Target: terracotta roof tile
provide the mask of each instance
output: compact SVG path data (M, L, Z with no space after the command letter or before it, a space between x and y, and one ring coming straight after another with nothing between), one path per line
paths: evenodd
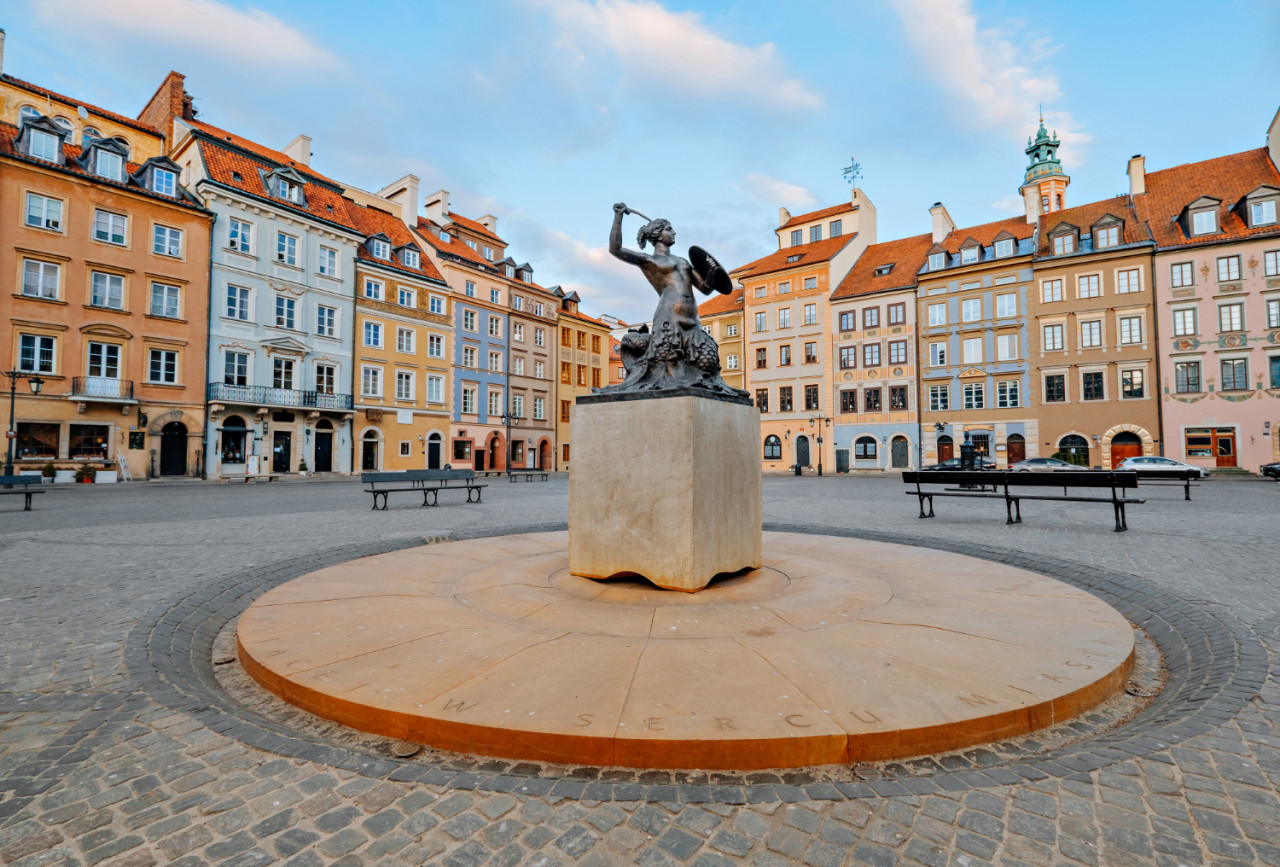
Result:
M469 247L463 241L452 237L447 241L441 239L438 233L443 227L429 219L419 216L417 220L417 227L421 236L436 249L445 254L461 258L487 272L492 272L501 276L497 270L495 263L484 258L480 252Z
M585 321L608 330L609 326L601 320L578 311L567 311L563 309L559 309L559 316L574 318Z
M68 107L73 115L77 107L82 106L90 112L158 138L164 137L160 131L135 119L98 107L86 102L69 97L7 74L3 74L0 79L15 86L35 92L49 100L59 102Z
M794 268L806 267L827 262L856 237L856 232L807 244L782 248L764 257L733 270L730 275L741 279L756 279L773 272ZM787 261L790 257L799 255L801 258L793 262Z
M842 204L791 217L780 229L785 229L795 225L809 222L854 211L855 209L852 203L847 202Z
M1123 230L1119 245L1128 245L1149 242L1151 238L1147 225L1138 215L1128 194L1117 197L1081 205L1040 216L1039 257L1051 256L1052 239L1049 234L1060 225L1064 223L1077 227L1081 235L1090 234L1094 223L1108 214L1123 220ZM1095 252L1091 249L1079 250L1069 256Z
M492 239L497 243L505 247L506 242L479 222L450 211L447 217L453 222L465 229L469 231Z
M381 233L388 237L395 248L410 244L416 247L421 246L399 217L379 209L349 203L347 209L354 225L366 238ZM358 259L419 277L444 282L440 273L424 250L419 258L420 266L417 270L403 265L399 259L383 260L373 257L363 244L356 249Z
M339 183L319 173L307 165L297 161L282 152L269 148L251 140L201 121L192 119L183 121L198 131L215 140L232 145L280 166L289 166L304 174L333 185L341 187Z
M1241 199L1260 185L1280 186L1280 173L1270 159L1266 147L1152 172L1146 174L1146 192L1135 197L1137 212L1149 223L1152 234L1160 249L1212 243L1280 233L1280 223L1249 229L1236 207ZM1186 206L1202 196L1222 199L1218 211L1219 232L1194 238L1186 235L1177 220Z
M731 293L727 295L717 293L698 307L699 317L713 316L736 311L742 311L744 304L744 288L737 288Z
M871 245L861 255L853 267L830 296L833 301L894 289L914 287L917 283L917 275L924 264L933 242L931 232L907 238ZM877 270L892 266L886 274L876 274Z
M942 245L950 254L957 254L964 243L971 237L983 246L991 246L994 242L995 236L1006 230L1019 241L1032 237L1037 227L1035 223L1028 223L1023 215L970 227L957 227L943 240Z

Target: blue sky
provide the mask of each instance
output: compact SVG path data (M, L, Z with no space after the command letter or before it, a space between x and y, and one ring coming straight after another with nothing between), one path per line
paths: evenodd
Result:
M466 3L243 2L230 0L7 0L0 21L7 34L4 71L114 110L135 115L171 68L183 72L202 119L279 148L301 131L312 136L316 170L373 191L411 171L422 178L422 193L448 188L454 209L472 217L493 213L515 259L533 263L536 280L579 290L586 310L639 321L651 315L653 297L636 272L607 257L604 246L615 200L674 221L680 250L699 243L731 268L773 250L778 206L796 213L846 201L850 191L840 172L854 155L865 171L861 184L878 208L880 241L928 231L928 206L941 199L959 225L971 225L1020 213L1017 194L1039 105L1064 142L1060 155L1071 180L1068 205L1126 192L1126 159L1143 152L1150 170L1260 146L1280 100L1280 4L1273 1L1033 4L968 0L813 0L807 3L661 3L648 0L478 0Z

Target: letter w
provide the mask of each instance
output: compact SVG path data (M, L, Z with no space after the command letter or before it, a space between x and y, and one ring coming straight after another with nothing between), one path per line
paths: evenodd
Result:
M994 704L994 701L978 694L972 694L968 696L958 694L957 697L961 701L971 706L980 706L986 704Z
M443 710L455 709L459 712L473 708L478 705L478 702L474 702L469 705L462 701L446 700Z

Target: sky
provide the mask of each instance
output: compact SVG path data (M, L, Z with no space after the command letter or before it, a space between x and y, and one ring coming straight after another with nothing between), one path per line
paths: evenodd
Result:
M697 243L731 269L775 250L779 206L796 214L848 201L851 189L841 171L855 159L863 171L859 184L877 207L880 242L929 231L929 206L940 200L962 228L1019 214L1026 141L1043 117L1063 142L1059 154L1070 180L1068 206L1126 193L1128 157L1144 153L1149 171L1261 146L1280 101L1280 2L1260 0L1032 4L989 0L810 0L806 3L625 0L472 0L466 3L200 0L4 0L0 25L7 32L3 71L122 114L136 115L171 68L182 73L202 119L274 148L310 134L316 171L372 192L411 172L421 178L421 193L447 188L453 210L470 218L492 213L514 260L532 263L536 282L579 291L584 312L642 322L651 316L654 296L637 271L611 258L605 249L614 201L674 222L680 255ZM641 221L632 215L623 226L629 243Z

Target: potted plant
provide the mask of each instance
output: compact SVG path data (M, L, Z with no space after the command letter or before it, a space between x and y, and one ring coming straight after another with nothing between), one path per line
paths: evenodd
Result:
M300 460L299 467L299 475L306 476L308 472L308 466L305 458Z
M96 472L95 468L86 462L79 465L75 472L75 479L76 483L93 483Z
M49 461L41 467L42 480L44 484L52 484L56 473L56 467L52 461Z

